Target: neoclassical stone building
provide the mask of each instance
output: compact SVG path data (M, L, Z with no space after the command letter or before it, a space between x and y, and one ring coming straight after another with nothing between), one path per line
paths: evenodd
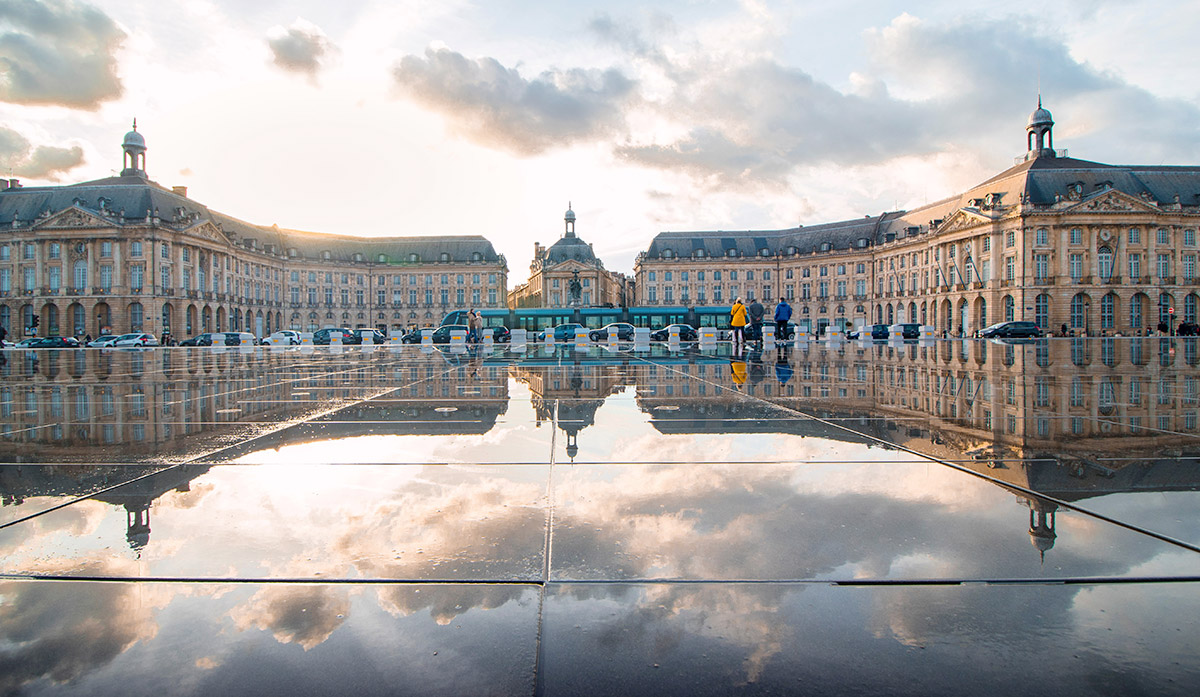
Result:
M446 312L465 307L503 307L507 293L507 262L483 236L397 237L362 237L305 232L253 225L213 210L187 197L186 187L165 188L147 178L145 166L146 143L135 127L123 139L124 167L119 176L67 186L21 188L13 179L0 186L0 321L13 339L30 332L35 314L40 320L39 335L78 335L143 331L182 338L206 331L248 331L260 336L282 328L311 331L324 326L371 326L390 331L413 325L438 325Z
M571 306L571 282L577 278L580 284L579 307L603 306L618 307L626 305L628 280L623 274L606 270L602 262L595 254L591 245L578 237L575 231L576 215L570 206L564 215L564 232L561 238L548 248L535 241L533 259L530 265L530 276L527 282L514 288L508 295L508 306L514 308L526 307L537 308L563 308Z
M1001 320L1024 319L1056 331L1064 325L1075 334L1136 334L1155 328L1160 323L1196 322L1200 288L1197 272L1197 228L1200 224L1200 166L1115 166L1070 158L1052 147L1053 118L1040 103L1027 123L1027 152L1015 166L959 195L910 211L891 212L849 221L774 231L660 233L634 264L639 305L723 305L735 297L763 299L765 305L785 296L795 304L795 320L811 327L911 321L925 323L953 335L966 334Z

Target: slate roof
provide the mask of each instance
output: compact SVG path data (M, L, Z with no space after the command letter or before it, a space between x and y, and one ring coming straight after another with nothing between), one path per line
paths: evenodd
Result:
M255 240L260 251L271 245L276 254L287 255L288 248L295 249L302 258L321 259L321 252L328 251L332 260L352 261L356 253L362 254L366 261L376 261L381 253L390 261L407 260L410 254L417 253L422 261L436 261L443 252L449 253L454 262L467 262L477 253L484 262L499 262L501 258L487 239L479 235L457 236L367 237L298 231L252 224L213 210L202 204L138 175L126 175L63 186L25 187L0 191L0 230L10 226L14 217L25 222L77 205L91 212L102 214L118 224L138 224L157 212L163 224L183 229L205 219L216 223L227 236L232 234L231 242L241 245L245 240Z
M564 236L548 248L543 254L543 258L547 264L556 264L571 260L575 260L587 264L599 264L591 246L576 236Z

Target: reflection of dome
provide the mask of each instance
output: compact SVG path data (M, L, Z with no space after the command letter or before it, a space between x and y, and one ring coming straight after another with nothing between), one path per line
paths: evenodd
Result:
M555 264L570 260L574 260L589 264L595 263L596 258L591 246L573 235L561 238L545 251L545 260L551 264Z

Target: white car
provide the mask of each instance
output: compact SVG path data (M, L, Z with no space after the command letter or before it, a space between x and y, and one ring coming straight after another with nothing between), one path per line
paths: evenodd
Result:
M138 347L159 346L157 338L150 334L146 333L131 333L116 337L112 344L113 347Z
M116 340L122 335L103 335L94 339L86 345L89 347L102 348L112 347Z
M301 344L301 339L299 333L293 330L281 330L273 333L264 339L262 343L265 345L272 345L272 340L277 339L280 345L297 345Z

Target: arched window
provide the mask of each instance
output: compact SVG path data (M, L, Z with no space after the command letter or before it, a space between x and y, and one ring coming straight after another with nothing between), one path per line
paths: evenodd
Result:
M327 250L323 250L321 253L321 258L324 260L330 260L331 258L331 252Z
M1141 294L1137 294L1130 300L1130 328L1135 329L1143 329L1144 313L1144 302L1145 296Z
M1013 296L1007 294L1004 299L1004 321L1010 322L1015 320L1015 302Z
M1070 316L1070 327L1073 329L1086 329L1086 315L1087 295L1080 293L1074 296L1071 301Z
M1099 275L1101 279L1106 280L1111 278L1113 271L1113 252L1109 247L1105 246L1100 248L1097 255Z
M662 250L661 256L664 258L669 259L673 257L673 251L667 247Z
M728 257L737 257L738 253L737 249L733 248L729 248L726 253Z
M1116 295L1113 293L1108 293L1102 298L1100 307L1101 315L1100 319L1101 323L1101 329L1113 329L1115 324L1116 300Z
M705 258L705 249L695 249L692 255L696 258Z
M439 256L439 262L447 263L451 261L450 254L446 252L442 252Z
M74 287L76 291L82 293L88 282L88 270L86 261L80 260L75 262L73 269L73 273Z
M135 332L139 332L143 331L143 326L144 322L143 315L143 307L141 303L135 302L130 304L129 308L130 326L130 331Z
M770 256L770 251L769 249L764 247L759 250L759 255L762 257L766 257Z
M420 262L420 258L419 254L415 253L410 253L408 257L409 262L418 263Z
M380 263L387 263L388 258L387 255L383 254L379 254L377 257L377 261Z
M482 261L483 257L480 252L473 252L470 259L474 262Z

